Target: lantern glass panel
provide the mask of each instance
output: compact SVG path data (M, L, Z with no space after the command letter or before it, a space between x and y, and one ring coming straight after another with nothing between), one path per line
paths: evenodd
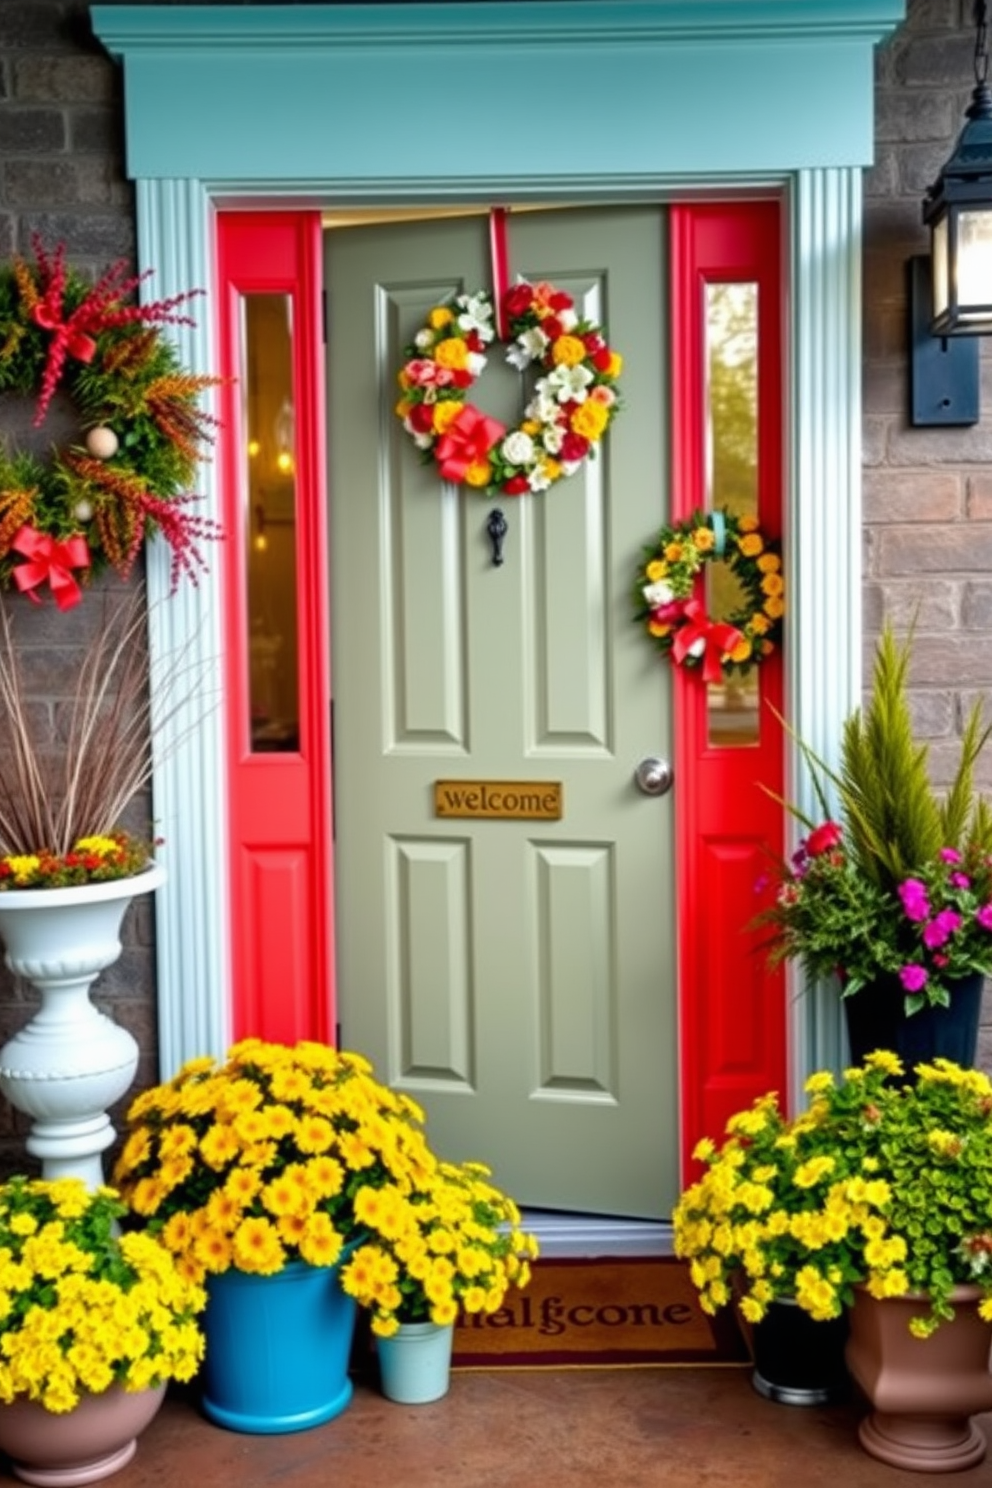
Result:
M933 226L932 239L932 264L933 314L937 316L947 312L949 305L948 239L948 224L946 216L942 216Z
M958 246L958 300L963 319L969 318L969 308L988 307L992 302L992 210L961 210L959 217Z

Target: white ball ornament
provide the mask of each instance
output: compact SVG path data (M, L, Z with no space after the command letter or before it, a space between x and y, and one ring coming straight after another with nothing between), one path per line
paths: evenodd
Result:
M93 507L91 502L84 498L78 501L73 508L73 515L78 522L83 523L90 521L93 515Z
M86 436L86 447L91 456L100 460L109 460L116 454L119 447L119 441L117 435L111 428L104 426L97 426L89 431Z

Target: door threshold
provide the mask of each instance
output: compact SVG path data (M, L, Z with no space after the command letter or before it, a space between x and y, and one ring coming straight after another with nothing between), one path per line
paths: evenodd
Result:
M656 1257L674 1255L672 1224L667 1222L527 1209L522 1212L522 1227L537 1237L542 1258Z

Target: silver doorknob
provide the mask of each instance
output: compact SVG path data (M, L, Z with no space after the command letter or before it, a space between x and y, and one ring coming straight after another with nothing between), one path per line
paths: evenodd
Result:
M673 784L674 772L669 762L661 757L650 756L643 759L635 769L634 778L639 789L647 795L656 796L666 794Z

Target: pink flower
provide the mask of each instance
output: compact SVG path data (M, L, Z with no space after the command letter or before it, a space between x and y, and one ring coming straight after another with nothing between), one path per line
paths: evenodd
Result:
M924 921L930 913L930 908L925 886L920 880L910 878L904 881L898 888L898 893L907 918L913 921Z
M976 911L975 918L978 923L986 930L992 930L992 902L984 904Z
M440 387L452 385L454 378L452 371L437 364L431 359L413 359L406 364L404 371L414 385L420 387Z
M907 992L917 992L924 987L928 979L927 971L920 965L910 964L901 968L899 975L902 985Z
M951 847L942 848L939 854L941 860L947 863L959 863L962 861L961 854L955 849Z
M960 889L966 889L970 887L970 879L966 874L959 872L955 872L950 875L949 881L952 887Z
M924 943L931 949L939 947L945 944L961 925L961 916L954 910L944 910L939 913L925 926L922 936Z

